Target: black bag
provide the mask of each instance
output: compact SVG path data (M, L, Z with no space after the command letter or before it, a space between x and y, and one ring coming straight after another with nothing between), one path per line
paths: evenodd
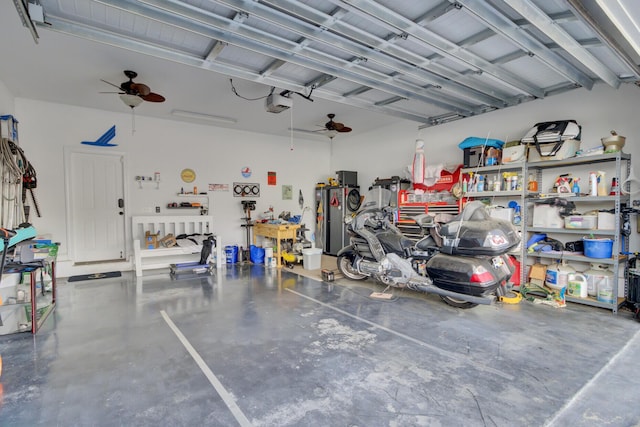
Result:
M524 144L535 144L537 150L540 156L554 156L560 149L565 140L573 139L580 140L581 134L581 128L575 120L562 120L560 121L541 122L534 125L520 141ZM557 142L550 153L541 153L540 143Z

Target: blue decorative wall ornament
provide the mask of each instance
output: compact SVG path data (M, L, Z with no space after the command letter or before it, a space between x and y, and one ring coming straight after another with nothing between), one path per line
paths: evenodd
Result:
M102 136L95 141L83 141L80 143L88 145L108 147L113 146L117 146L117 144L110 144L109 142L115 137L116 133L116 127L114 124L110 129L105 132Z

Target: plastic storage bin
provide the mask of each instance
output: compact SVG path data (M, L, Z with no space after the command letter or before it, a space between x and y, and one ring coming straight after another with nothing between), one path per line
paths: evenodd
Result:
M598 224L598 217L595 215L572 215L564 218L565 228L570 229L596 229Z
M592 258L612 258L613 241L612 239L608 239L588 238L583 238L584 252L584 256Z
M303 257L303 266L305 270L315 270L321 268L322 256L322 249L316 248L311 248L307 249L302 249Z

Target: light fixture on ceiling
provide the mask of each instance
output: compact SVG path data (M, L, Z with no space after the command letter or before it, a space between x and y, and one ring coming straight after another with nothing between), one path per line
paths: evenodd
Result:
M195 112L183 110L175 110L175 109L171 111L171 115L177 117L210 122L216 123L233 124L237 124L237 119L229 117L219 116L202 113Z
M119 96L123 103L131 108L132 118L132 136L135 132L135 115L134 108L141 104L143 102L142 98L136 95L130 94L120 94Z
M128 106L133 109L139 105L143 102L143 99L136 95L128 94L120 94L120 99Z
M623 1L596 0L597 4L605 13L628 42L631 45L638 55L640 55L640 45L637 40L640 40L640 25L634 18ZM635 7L635 3L634 5L630 7Z
M332 140L338 133L338 131L336 130L326 130L324 133L324 135L328 137L328 138Z

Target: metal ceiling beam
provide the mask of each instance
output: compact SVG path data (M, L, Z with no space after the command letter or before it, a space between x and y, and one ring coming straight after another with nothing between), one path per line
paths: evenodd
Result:
M205 58L208 61L215 61L216 58L221 54L224 49L228 44L224 42L219 41L215 41L212 47L209 51Z
M579 19L570 11L565 11L567 12L553 13L548 14L549 18L551 18L554 22L558 23L562 23L573 22L577 21ZM533 25L525 19L516 19L512 21L515 25L523 28Z
M74 24L48 13L46 25L37 25L42 29L53 31L128 50L166 60L211 71L222 74L302 93L306 88L292 82L263 76L256 72L217 62L210 62L194 55L182 53L128 38L103 30L78 24ZM357 99L347 99L343 95L324 90L318 90L314 92L314 97L345 104L420 123L428 122L429 116L415 112L411 113L389 106L376 106L369 102Z
M440 3L423 14L413 21L418 25L423 26L445 15L451 11L459 8L456 4L452 4L446 0L440 2Z
M557 43L568 53L589 69L601 79L614 88L618 88L621 83L618 76L579 44L576 40L557 24L537 6L528 0L509 0L509 6L515 10L549 38ZM469 0L461 0L464 2Z
M326 53L309 49L302 50L295 55L290 51L296 47L296 43L259 29L238 24L226 18L218 16L193 6L168 0L100 0L100 2L132 13L192 32L220 40L268 56L286 61L306 68L340 77L350 81L369 86L381 91L434 105L467 116L476 114L476 109L470 104L463 105L432 96L419 86L404 84L387 75L359 66L346 69L347 61Z
M593 88L593 80L588 76L573 66L557 54L549 50L539 41L524 32L512 21L506 16L494 8L484 0L455 0L459 3L463 5L465 10L498 33L509 39L526 51L533 53L535 57L566 78L588 89ZM509 4L512 8L514 2L510 1Z
M581 17L583 21L591 30L595 32L597 37L606 45L610 47L619 60L628 67L631 72L636 78L640 78L640 68L636 62L631 57L614 38L614 37L601 26L584 5L582 0L567 0L568 5L577 15Z
M333 49L339 49L356 57L362 57L402 74L409 75L416 79L444 89L468 99L486 104L504 106L503 102L498 98L481 93L470 86L464 86L426 70L416 67L414 63L401 60L386 53L372 48L370 44L356 39L357 43L351 38L344 38L327 29L340 26L339 16L327 14L297 1L289 0L273 0L264 2L290 12L288 14L251 0L216 0L216 2L237 10L242 10L256 17L318 42L322 43ZM290 14L298 16L304 19L293 19ZM385 50L379 45L375 45L376 49ZM433 95L442 97L442 92ZM339 9L341 14L345 13L343 9ZM312 22L317 25L312 25L307 22ZM445 96L442 101L447 101Z
M288 11L322 28L331 28L329 35L332 39L323 40L331 45L338 43L344 49L348 49L344 44L353 41L358 43L350 44L359 50L352 53L367 57L374 61L408 75L443 88L448 91L479 102L489 104L495 104L497 100L502 103L506 97L494 89L476 81L470 82L461 74L436 64L430 64L425 58L396 45L390 43L384 39L345 23L312 7L293 0L266 0L262 2ZM339 9L345 13L344 9Z
M417 67L427 70L445 78L452 82L456 82L465 86L472 92L467 96L472 97L474 92L479 92L501 100L502 102L510 96L501 91L495 86L491 86L480 80L472 78L464 74L443 66L432 60L432 57L436 59L441 57L441 55L434 55L430 57L421 56L403 47L393 44L388 44L386 40L364 30L355 27L349 24L338 21L332 25L332 30L349 39L356 40L366 46L370 46L375 50L379 50L382 46L386 46L385 53L390 56L395 57ZM265 2L273 3L279 0L265 0ZM390 29L391 32L396 29Z
M378 23L385 23L399 31L406 32L417 40L434 49L444 56L452 60L488 74L507 85L519 91L538 97L543 97L543 91L539 88L532 85L515 75L492 64L488 61L464 49L452 42L416 24L409 19L371 0L329 0L343 6L365 18Z

